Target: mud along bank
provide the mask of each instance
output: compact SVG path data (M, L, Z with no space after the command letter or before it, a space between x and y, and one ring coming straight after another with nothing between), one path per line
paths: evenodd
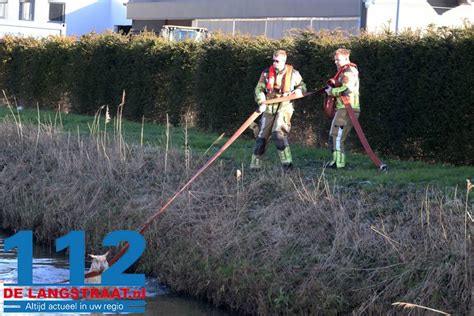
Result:
M465 211L468 205L460 192L435 189L406 189L381 187L370 190L348 189L329 183L318 174L301 176L296 172L287 176L273 170L236 180L229 162L216 164L194 183L146 233L147 251L135 268L157 277L176 291L185 293L249 314L300 314L371 313L395 314L401 311L390 304L397 302L411 302L459 315L468 315L470 305L471 276L466 237L471 231L465 224ZM188 168L184 152L134 146L99 138L62 134L48 127L19 129L16 125L2 124L0 128L0 218L3 229L33 229L37 242L48 244L73 229L85 230L89 253L104 252L99 246L106 233L118 229L135 229L174 193L197 167L192 160Z

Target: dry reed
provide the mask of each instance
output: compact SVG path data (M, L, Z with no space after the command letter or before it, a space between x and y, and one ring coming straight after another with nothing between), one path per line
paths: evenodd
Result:
M285 175L278 170L270 170L255 174L242 173L236 181L234 164L222 160L199 178L146 233L147 251L136 268L157 276L174 289L248 314L304 314L319 315L346 314L360 315L371 314L397 315L400 311L390 303L404 301L458 315L468 315L471 304L471 288L466 241L472 229L465 221L466 210L472 210L472 204L461 194L447 193L432 187L423 191L378 188L370 192L329 184L324 174L301 176L297 173ZM181 150L124 145L119 126L116 137L98 147L95 136L63 135L44 125L38 129L23 126L21 136L16 124L0 124L0 218L3 229L33 229L37 241L46 244L74 229L86 230L88 252L101 253L100 242L106 233L119 229L135 229L188 179L185 166L188 162L190 174L199 167ZM411 309L408 314L417 315L416 309Z

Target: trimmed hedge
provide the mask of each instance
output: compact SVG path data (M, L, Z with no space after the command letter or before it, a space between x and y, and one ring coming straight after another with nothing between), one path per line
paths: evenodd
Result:
M70 65L73 64L71 48L74 44L74 39L65 37L54 37L46 39L38 40L27 38L4 37L0 42L0 88L4 90L10 98L13 96L18 105L27 105L36 107L37 102L42 107L56 107L60 104L65 104L69 88L68 80L64 79L69 79Z
M474 26L468 26L463 29L433 29L423 34L408 32L397 36L390 34L349 37L334 33L316 33L302 32L292 37L277 41L260 38L216 36L203 43L169 43L149 33L131 37L110 33L100 35L90 34L79 39L55 37L40 40L4 37L0 44L0 88L23 104L45 108L69 107L72 112L94 114L101 105L108 105L114 110L121 101L122 91L126 92L125 118L163 122L168 113L173 124L179 124L184 116L195 118L199 128L218 131L233 131L254 109L253 90L261 71L271 63L272 52L280 47L289 51L289 61L300 71L309 89L317 88L336 72L331 53L337 48L343 46L352 50L351 60L359 65L361 80L361 123L372 146L382 155L408 159L418 159L459 164L472 164L474 160L473 138L474 104L473 97L474 77L471 72L474 67ZM329 123L322 111L322 96L313 96L296 102L292 136L319 147L326 145Z

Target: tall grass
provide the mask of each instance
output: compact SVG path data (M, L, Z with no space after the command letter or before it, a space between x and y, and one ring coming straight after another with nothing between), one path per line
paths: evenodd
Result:
M349 153L348 170L341 171L327 170L324 174L330 179L337 179L340 185L363 188L369 190L382 186L402 189L415 186L421 188L431 185L441 188L448 187L463 186L467 177L472 177L474 170L474 166L455 166L444 164L432 164L415 161L386 160L390 167L390 172L386 174L381 174L375 170L369 158L365 155ZM164 120L163 125L152 123L141 124L122 120L121 125L124 142L145 146L158 146L162 148L173 148L181 150L185 147L184 127L179 126L172 126ZM46 111L41 111L41 124L48 124L75 135L79 134L83 136L91 134L90 128L94 118L90 116L77 115ZM320 174L324 163L330 156L329 151L301 145L293 144L292 148L295 166L305 175L314 177ZM223 134L204 133L195 129L187 128L187 140L191 151L200 155L201 162L214 153L226 140ZM255 141L250 136L252 131L248 130L247 137L241 137L227 150L223 154L223 158L235 162L236 168L242 164L248 165ZM36 110L25 109L19 113L12 107L13 113L6 107L0 106L0 118L13 122L20 119L22 124L38 124L38 114ZM117 114L113 114L114 127L104 124L104 111L102 111L99 126L100 132L106 132L112 138L116 136ZM273 144L269 144L265 163L267 168L274 168L279 164Z
M136 268L159 277L176 291L190 294L250 314L301 314L324 315L352 313L356 315L373 314L396 315L401 311L392 302L407 302L458 315L468 315L472 304L470 294L472 284L469 275L471 223L465 219L473 208L467 192L455 194L455 189L406 187L376 187L370 190L344 185L322 172L317 174L283 174L279 169L268 169L260 173L235 176L235 162L225 159L212 167L190 187L146 233L147 251ZM136 229L187 180L186 162L191 175L199 166L195 153L171 147L166 151L157 147L126 144L118 133L97 147L97 135L71 137L45 124L23 126L21 135L15 123L2 123L0 127L0 221L4 229L33 229L37 241L52 244L54 239L74 229L85 229L87 234L88 252L104 252L99 243L107 232L119 229ZM415 308L406 313L416 314Z

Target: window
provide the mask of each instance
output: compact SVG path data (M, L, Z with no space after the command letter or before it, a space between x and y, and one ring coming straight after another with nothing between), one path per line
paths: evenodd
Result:
M7 16L7 8L8 0L0 0L0 18L6 18Z
M65 3L61 3L51 2L49 4L49 19L50 21L64 23L65 21Z
M34 19L34 10L35 0L20 0L20 12L19 19L22 20L29 21L33 21Z

